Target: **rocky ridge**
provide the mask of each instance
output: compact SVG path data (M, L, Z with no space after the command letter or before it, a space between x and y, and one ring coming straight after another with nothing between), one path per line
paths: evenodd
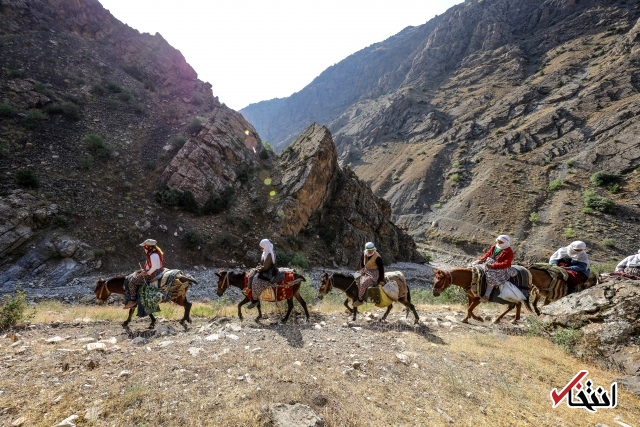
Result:
M435 250L475 253L501 232L515 236L516 256L526 260L543 260L557 247L577 238L587 241L594 259L607 262L636 251L634 236L640 235L639 179L640 157L636 154L637 96L639 6L625 1L557 1L473 0L457 5L420 27L410 27L390 39L363 49L330 68L301 91L288 98L262 102L241 111L271 143L284 147L310 120L326 124L334 136L341 164L347 164L380 195L391 203L394 221L408 230L420 245ZM591 175L601 171L618 176L617 185L599 186L590 183ZM614 202L615 213L594 209L594 195ZM367 66L384 61L385 67Z

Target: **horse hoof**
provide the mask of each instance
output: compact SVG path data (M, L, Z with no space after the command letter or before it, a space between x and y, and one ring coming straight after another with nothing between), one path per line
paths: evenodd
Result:
M510 322L512 324L518 324L518 320L515 319Z
M154 326L156 325L152 324L150 325L149 325L147 329L152 330L156 327Z
M464 318L466 319L464 319L460 322L463 323L468 324L468 322L469 324L468 319Z

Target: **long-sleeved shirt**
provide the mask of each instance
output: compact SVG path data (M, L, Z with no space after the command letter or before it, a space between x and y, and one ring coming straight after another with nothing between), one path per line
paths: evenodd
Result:
M500 252L496 258L494 263L492 266L493 269L503 269L511 267L512 262L514 257L514 253L510 246ZM482 263L488 258L493 256L496 246L492 245L486 253L480 258L479 262Z
M549 264L554 265L558 265L561 263L566 264L562 267L568 270L573 270L581 272L588 276L590 275L590 269L588 264L584 262L577 261L569 257L565 257L560 259L550 259Z
M622 260L616 267L616 271L621 271L628 267L633 267L637 268L640 267L640 252L639 254L635 254L628 257Z

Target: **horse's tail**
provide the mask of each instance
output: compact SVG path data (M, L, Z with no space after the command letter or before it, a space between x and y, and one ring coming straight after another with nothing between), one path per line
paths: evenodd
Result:
M186 279L189 283L198 284L198 282L196 279L189 275L183 273L177 278L180 279Z
M527 310L532 313L534 313L534 312L530 304L529 298L528 298L523 301Z

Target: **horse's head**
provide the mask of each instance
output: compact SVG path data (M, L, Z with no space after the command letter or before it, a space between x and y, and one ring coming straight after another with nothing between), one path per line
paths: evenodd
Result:
M325 295L330 292L333 286L333 277L328 274L329 273L324 272L323 271L321 280L321 284L318 291L318 299L322 300Z
M99 278L96 282L96 286L94 291L96 295L97 301L100 305L101 304L105 303L108 298L110 294L110 292L108 289L107 284L107 280L105 280L101 278Z
M437 269L434 272L434 282L432 290L434 296L438 296L446 289L451 285L451 276L448 272Z
M223 294L229 287L230 286L228 272L225 270L220 270L219 272L215 273L218 278L217 294L220 298Z

